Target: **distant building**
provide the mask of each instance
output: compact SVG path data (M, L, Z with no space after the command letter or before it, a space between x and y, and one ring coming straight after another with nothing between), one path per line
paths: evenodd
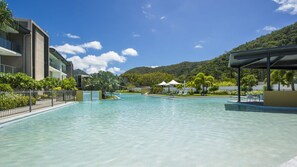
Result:
M72 62L68 61L58 52L53 48L50 48L49 61L49 77L53 78L57 78L62 80L66 78L66 77L70 77L73 76L73 66Z
M73 64L65 60L57 51L53 49L49 50L49 37L47 33L42 29L33 21L29 19L20 19L15 19L18 24L17 28L7 27L0 30L0 72L11 73L23 72L37 80L41 80L46 77L53 77L61 79L68 77L73 75Z

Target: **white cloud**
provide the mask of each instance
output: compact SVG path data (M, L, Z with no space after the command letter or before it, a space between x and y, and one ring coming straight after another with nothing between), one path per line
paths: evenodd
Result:
M113 51L109 51L109 52L101 54L100 56L90 55L88 55L82 58L78 56L74 56L67 59L68 61L72 61L73 65L74 65L74 69L81 69L85 71L90 74L91 73L95 73L101 70L104 71L106 71L109 64L113 62L117 62L122 63L126 62L126 58L124 56L120 56L120 55ZM115 71L118 69L113 68L114 72Z
M259 29L255 32L260 33L269 33L273 31L280 29L279 28L272 26L266 26L261 29Z
M86 52L84 48L78 45L71 45L67 43L66 44L58 46L53 46L53 48L55 48L58 52L66 54L75 54L84 53Z
M142 10L143 15L144 13L145 18L150 19L154 19L155 17L155 15L150 12L146 11L147 10Z
M160 16L160 20L164 20L168 18L166 16L162 16L161 18Z
M292 15L296 15L297 13L297 0L272 0L276 3L280 5L277 9L277 11L279 11L289 13Z
M142 36L141 35L134 32L133 31L132 35L133 38L137 38Z
M83 48L88 48L95 49L99 50L102 49L102 46L100 42L98 41L93 41L91 42L85 43L81 45Z
M124 55L129 56L138 56L138 52L134 49L132 48L128 48L122 51L123 56Z
M149 9L153 6L150 4L147 4L141 8L145 9Z
M62 54L70 54L74 55L77 54L86 53L86 49L94 49L98 50L102 49L102 46L99 41L94 41L90 42L78 45L72 45L67 43L63 45L51 46L54 48L59 52Z
M155 15L151 12L152 10L151 11L152 5L151 4L147 4L141 7L142 9L142 13L144 14L145 18L150 19L154 19L155 17Z
M277 30L279 28L272 26L266 26L262 29L265 31L268 31L269 32Z
M73 39L79 39L80 37L76 35L70 34L72 33L67 33L66 36Z
M202 49L204 47L200 44L198 44L193 47L197 49Z
M156 68L160 66L155 65L157 66L148 66L151 68Z
M109 71L113 73L116 73L121 72L121 69L117 67L111 67L113 68L108 68L107 71Z

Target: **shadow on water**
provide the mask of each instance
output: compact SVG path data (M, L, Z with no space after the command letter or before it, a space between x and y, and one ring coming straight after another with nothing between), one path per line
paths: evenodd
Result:
M234 103L229 103L225 104L225 110L228 111L232 111L249 112L256 112L271 113L275 113L292 114L297 114L297 108L283 107L279 107L263 106L263 104L257 103L258 104L254 104Z

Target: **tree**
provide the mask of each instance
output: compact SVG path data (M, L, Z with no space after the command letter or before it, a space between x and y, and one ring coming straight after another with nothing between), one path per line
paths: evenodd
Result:
M286 85L286 83L284 77L284 71L276 70L274 70L271 74L271 83L274 84L278 84L278 91L280 91L280 85L283 84L281 85Z
M90 87L93 89L97 89L102 91L102 98L105 99L106 99L106 95L105 95L107 91L111 92L115 92L119 87L119 83L118 79L113 73L106 71L100 71L97 73L95 73L91 75L90 81L88 87Z
M255 75L249 74L251 75L248 75L242 78L241 82L243 87L246 87L247 89L247 90L251 91L253 86L256 86L258 82L257 77L256 79Z
M190 94L194 94L193 89L196 85L194 81L188 81L186 84L186 86L192 88L190 90Z
M67 78L63 80L62 81L62 88L65 90L77 90L76 86L77 84L74 78L72 77L68 78Z
M61 85L61 84L60 80L56 78L51 78L48 77L44 78L45 79L39 81L41 86L44 90L51 90L57 87L60 87Z
M284 79L287 86L291 85L292 91L295 91L295 85L293 84L295 84L294 80L295 82L294 78L295 72L293 71L286 71L285 76L284 74Z
M15 27L15 22L13 18L13 16L11 10L8 9L8 5L7 4L4 0L0 0L0 29L5 29L7 25L8 26Z
M206 92L208 87L212 86L214 82L214 77L212 76L207 76L203 73L198 73L195 77L194 81L196 85L197 86L202 87L202 94L203 96Z

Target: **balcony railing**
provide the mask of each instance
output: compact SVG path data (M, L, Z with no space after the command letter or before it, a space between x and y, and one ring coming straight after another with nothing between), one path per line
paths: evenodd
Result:
M17 73L18 72L17 68L12 66L1 64L0 65L0 72L7 73Z
M3 47L10 50L20 53L20 47L11 41L8 40L1 37L0 38L0 47Z
M55 63L54 61L50 61L50 66L60 71L60 65Z
M58 64L56 64L58 63L54 61L50 61L50 66L58 70L64 72L62 73L66 73L66 66L61 66Z

